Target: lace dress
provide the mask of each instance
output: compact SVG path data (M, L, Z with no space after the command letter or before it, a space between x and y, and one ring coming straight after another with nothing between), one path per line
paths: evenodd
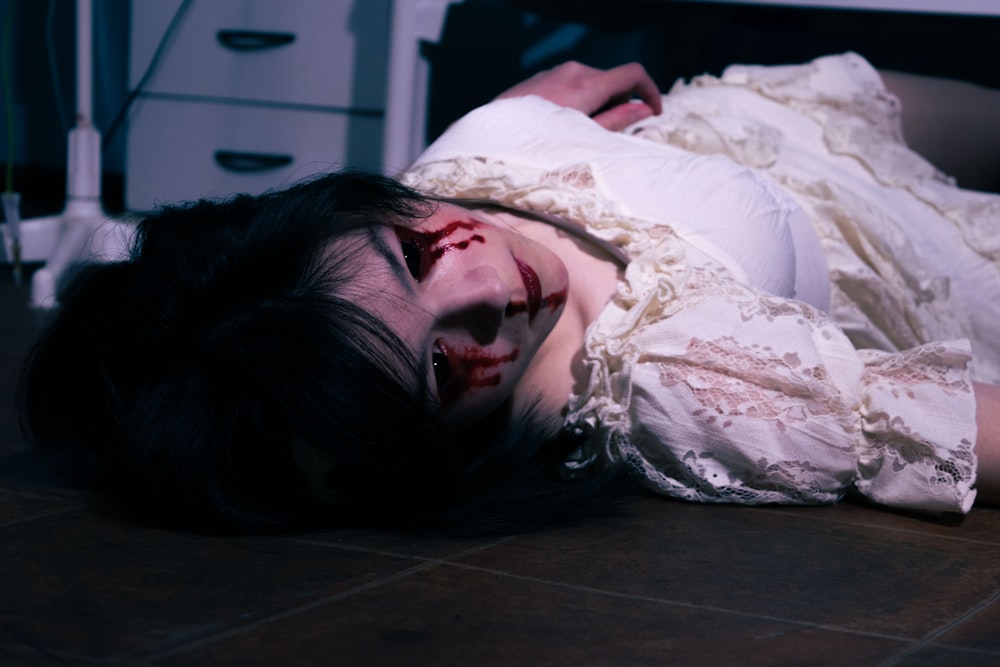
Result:
M789 67L731 67L718 78L706 76L676 85L664 99L664 113L618 133L607 132L581 114L533 97L497 101L462 118L402 176L406 183L439 196L491 200L506 206L554 215L623 250L629 262L615 295L586 333L583 354L590 380L568 399L567 426L593 433L571 468L622 459L641 470L653 490L694 501L754 503L826 503L855 492L884 505L932 511L968 511L975 496L975 409L970 379L1000 380L1000 342L990 335L1000 323L1000 236L987 231L1000 223L1000 196L961 191L901 143L897 104L868 63L852 53Z

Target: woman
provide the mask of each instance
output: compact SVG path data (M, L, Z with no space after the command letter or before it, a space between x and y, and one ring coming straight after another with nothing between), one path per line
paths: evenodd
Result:
M63 299L63 311L33 354L23 378L27 424L36 441L82 481L117 492L164 519L221 521L241 529L259 529L310 516L428 522L478 529L509 529L594 511L634 480L672 496L711 501L816 503L858 492L879 503L933 511L969 511L978 455L980 500L996 492L996 388L970 382L968 344L951 338L972 339L981 376L1000 379L989 299L951 299L946 282L963 280L958 270L928 274L928 249L895 237L895 220L878 229L881 198L917 216L928 201L971 211L997 202L918 177L891 132L892 114L865 102L837 117L842 99L869 92L891 109L892 101L860 58L845 56L790 69L731 69L720 79L706 79L664 97L637 64L602 72L571 64L527 81L459 122L401 177L425 195L378 177L347 173L294 186L286 192L164 210L143 223L132 261L88 270ZM725 107L730 97L770 114L775 98L806 140L784 147L782 131ZM975 256L984 294L1000 286L993 261L974 243L958 267ZM881 146L861 170L876 172L875 186L865 181L849 148ZM838 171L813 179L810 139ZM899 185L878 181L894 164L909 181ZM975 224L940 234L962 239ZM852 338L887 351L858 351ZM840 136L843 156L824 146ZM969 327L953 317L963 307Z

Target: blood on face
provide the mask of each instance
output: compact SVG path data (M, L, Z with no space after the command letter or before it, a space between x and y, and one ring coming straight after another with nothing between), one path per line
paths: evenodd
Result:
M452 377L440 396L442 402L448 403L466 393L477 389L501 385L502 380L500 369L501 365L515 362L521 354L518 347L505 354L492 354L481 348L473 346L456 349L442 344L445 349L449 364L451 365Z
M471 219L451 220L437 229L427 230L396 227L395 232L403 245L405 262L419 282L429 274L436 262L448 253L467 250L474 244L487 244L486 236L478 232L484 223ZM515 363L520 355L520 350L515 348L505 353L494 353L477 346L457 346L437 340L435 348L444 351L448 366L448 383L439 388L441 401L446 404L454 401L461 396L476 389L500 386L503 381L502 365ZM565 303L568 294L566 288L543 297L539 280L533 269L519 259L515 259L527 292L525 300L510 300L505 309L506 318L527 312L530 322L543 307L555 311Z
M485 244L487 240L480 234L474 233L461 240L454 240L450 238L459 230L473 231L482 224L474 220L456 220L448 223L439 229L426 231L397 226L395 231L401 242L410 244L418 249L420 259L417 279L422 280L431 270L436 262L447 253L454 250L467 250L473 242Z
M529 308L529 304L525 301L511 301L506 308L505 313L508 317L523 312L529 312L530 319L533 319L536 311L544 308L548 308L554 311L560 307L566 302L568 290L564 289L542 297L537 308L533 306Z

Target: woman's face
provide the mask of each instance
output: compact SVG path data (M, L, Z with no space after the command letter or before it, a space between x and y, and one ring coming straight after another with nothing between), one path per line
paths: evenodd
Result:
M364 300L360 305L384 322L405 343L417 361L444 424L459 429L489 414L511 395L536 352L561 316L569 287L566 267L552 251L512 230L486 223L464 208L442 202L433 214L412 226L382 226L367 230L371 240L364 252L359 283Z

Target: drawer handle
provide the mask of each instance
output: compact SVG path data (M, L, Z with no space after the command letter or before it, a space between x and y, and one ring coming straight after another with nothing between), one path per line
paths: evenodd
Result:
M257 172L278 169L290 165L293 161L292 155L257 153L235 151L219 150L214 153L215 160L220 167L235 172Z
M296 38L295 33L262 31L238 30L218 30L217 35L218 41L225 47L235 51L250 51L277 48L294 42Z

